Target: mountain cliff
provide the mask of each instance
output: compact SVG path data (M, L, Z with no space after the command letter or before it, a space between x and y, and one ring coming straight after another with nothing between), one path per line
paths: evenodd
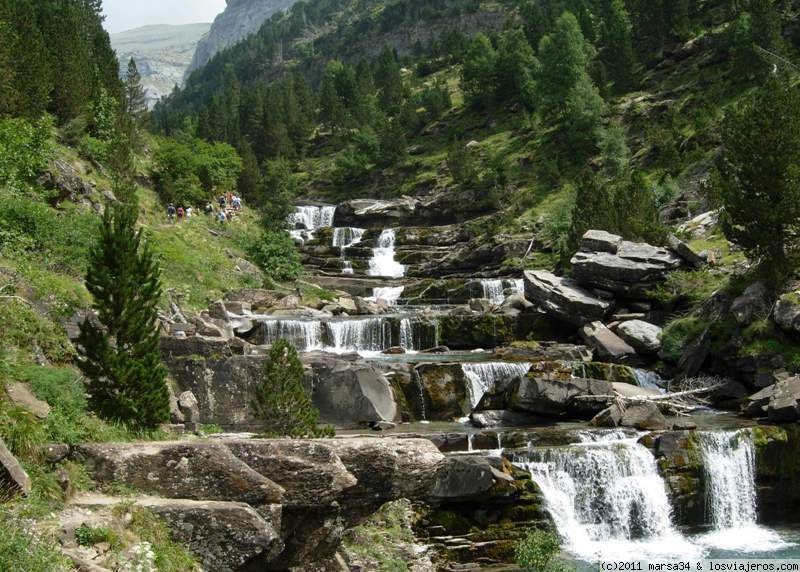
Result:
M182 85L185 72L190 64L198 42L210 29L211 23L199 23L186 25L151 25L110 35L112 44L117 53L120 63L121 73L124 74L130 57L135 60L142 76L143 86L146 90L148 103L151 107L160 99L171 92L175 85Z
M225 10L216 18L207 35L199 41L190 66L186 72L186 77L195 70L203 66L217 53L258 31L265 21L275 14L290 8L298 0L228 0L228 4Z

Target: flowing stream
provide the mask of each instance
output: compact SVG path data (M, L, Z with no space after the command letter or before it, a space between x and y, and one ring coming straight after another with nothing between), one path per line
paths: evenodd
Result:
M514 379L526 376L533 364L527 363L486 362L488 363L462 363L462 369L467 380L467 389L471 410L475 410L486 392L491 390L497 382L514 380Z
M373 251L373 256L369 263L368 275L373 276L396 278L402 278L405 274L405 267L396 261L395 256L395 247L396 235L394 229L385 229L381 234Z
M351 262L347 260L346 253L347 248L360 243L365 233L365 229L346 227L334 228L332 246L340 248L341 270L342 274L353 274L354 270Z

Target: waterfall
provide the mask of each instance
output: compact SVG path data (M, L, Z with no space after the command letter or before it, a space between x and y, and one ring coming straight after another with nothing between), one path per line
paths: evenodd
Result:
M581 437L585 442L561 448L533 449L515 463L529 471L545 497L546 505L569 550L583 560L630 559L638 560L678 555L689 558L700 554L699 549L684 538L674 529L665 483L659 474L654 457L648 449L623 433L617 432L602 433L594 432Z
M378 276L395 278L399 278L405 276L405 267L395 260L395 245L396 235L394 229L386 229L381 234L373 251L373 257L370 261L368 274L371 276Z
M410 319L405 318L400 321L400 346L408 351L414 351L413 328Z
M705 432L699 434L700 446L705 468L706 502L708 516L715 529L727 529L755 525L756 521L755 456L753 444L748 431L735 432Z
M639 387L655 390L664 393L664 389L666 383L656 372L649 370L634 368L633 373Z
M338 353L355 352L379 352L391 347L392 338L390 321L379 318L363 319L336 321L326 323L330 339L332 344L331 351Z
M354 274L352 263L346 259L346 249L351 246L360 243L365 232L364 229L348 227L335 228L334 231L332 246L340 248L340 258L342 267L341 270L342 274Z
M744 552L765 552L783 549L788 545L778 534L757 524L757 498L755 476L755 450L751 434L748 430L703 432L697 434L705 472L705 491L707 516L714 530L698 539L699 544L724 550L734 550Z
M397 287L382 287L374 288L372 299L376 301L381 299L386 301L391 306L396 305L403 293L405 289L405 286L401 286Z
M483 298L487 299L497 305L502 304L505 299L503 280L482 280L480 281L483 292Z
M486 392L493 388L498 381L507 381L526 376L533 364L527 363L490 362L486 363L462 363L462 369L467 381L467 388L471 411L475 410Z
M513 282L513 288L514 294L518 294L524 296L525 292L524 284L524 280L522 279L515 279Z
M328 227L332 227L335 215L336 207L332 206L321 207L313 206L297 206L294 213L289 215L289 224L293 227L301 226L307 230L312 232L320 228Z
M293 345L300 351L308 351L319 350L323 348L322 337L323 330L321 321L299 320L267 320L262 323L262 327L265 334L265 343L270 344L274 343L279 339L284 339Z
M438 320L415 320L408 318L403 318L400 322L400 347L404 348L407 352L415 352L439 346L439 324Z
M416 368L412 370L411 375L412 379L416 386L418 390L418 394L420 407L420 423L428 423L426 415L425 399L423 382L419 373Z

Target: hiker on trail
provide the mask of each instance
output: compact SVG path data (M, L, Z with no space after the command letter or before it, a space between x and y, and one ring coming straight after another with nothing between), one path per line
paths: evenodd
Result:
M224 195L222 195L218 198L218 202L220 209L224 209L225 208L227 203Z
M175 207L173 203L169 203L169 204L167 208L167 214L169 222L173 224L175 216L176 215L176 211Z
M238 211L241 209L241 198L237 196L234 195L232 201L233 210Z
M184 219L185 212L184 208L181 206L182 207L178 207L177 212L178 220L179 222Z
M211 203L207 203L204 210L206 215L211 216L213 215L213 207Z
M227 221L227 217L224 210L220 210L217 215L217 219L222 226Z
M192 207L188 207L187 206L185 215L187 219L191 218L193 215L193 209Z
M233 197L233 193L229 191L227 193L227 204L231 205L232 203Z

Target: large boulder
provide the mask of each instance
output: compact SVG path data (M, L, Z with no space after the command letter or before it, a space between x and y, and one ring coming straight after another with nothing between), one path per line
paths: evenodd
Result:
M26 384L18 383L9 383L6 387L6 393L11 403L27 411L40 419L46 419L50 412L50 406L45 402L37 398Z
M145 493L171 498L244 502L255 507L280 503L284 492L283 488L256 471L234 455L227 447L219 443L155 442L145 444L139 443L123 444L117 443L80 445L76 450L77 456L83 460L94 480L105 484L118 483L130 486Z
M416 366L413 376L418 382L418 390L423 401L422 406L427 420L436 420L447 421L469 415L474 404L470 401L468 385L464 371L459 363L425 363Z
M432 499L438 502L443 500L454 501L465 501L488 493L495 483L495 470L487 458L471 456L454 456L449 457L436 479L431 495Z
M32 484L30 477L22 466L7 447L1 438L0 440L0 499L2 499L4 493L19 493L26 495L30 493Z
M745 289L743 293L732 302L731 308L731 312L738 323L744 325L750 324L757 319L766 317L769 313L771 303L769 290L762 282L756 282Z
M198 557L205 569L222 572L235 572L246 568L254 560L273 560L284 546L280 536L280 506L275 506L269 513L261 514L247 504L235 502L209 501L147 497L136 497L132 505L152 512L167 522L173 540L185 546ZM71 506L92 511L111 510L118 508L123 499L93 494L83 494L70 502Z
M623 413L620 425L624 427L629 427L644 431L655 431L668 429L670 426L666 419L659 410L656 404L649 402L643 402L627 406Z
M597 245L597 241L590 230L581 245L581 249L571 260L573 275L579 283L594 286L624 296L636 298L645 297L648 290L660 282L668 272L678 269L683 261L668 249L653 246L648 244L620 241L615 252L610 252L613 248L607 239L602 245L604 249L599 251L593 250Z
M776 303L773 315L775 323L786 332L795 334L800 333L800 291L796 292L790 292L782 295Z
M774 386L774 391L766 408L767 415L770 422L779 423L785 423L794 422L800 419L800 375L795 377L779 382Z
M617 327L615 331L621 338L638 352L644 354L657 354L661 348L661 342L662 328L650 323L640 320L632 320L620 323Z
M607 397L614 394L613 388L609 382L605 381L577 378L557 380L536 377L536 373L531 373L520 382L511 400L512 409L525 412L553 417L563 417L581 419L590 419L606 406Z
M547 271L526 271L524 275L525 293L526 298L542 311L558 319L577 326L582 326L586 323L603 319L608 313L611 307L610 303L595 296L570 279L558 277Z
M529 427L537 425L541 422L541 418L530 414L508 410L486 410L473 413L470 417L472 425L479 428L508 427Z
M623 361L636 355L636 351L622 339L614 333L601 322L596 321L584 326L580 331L580 335L586 342L589 347L593 348L599 357L613 361Z

